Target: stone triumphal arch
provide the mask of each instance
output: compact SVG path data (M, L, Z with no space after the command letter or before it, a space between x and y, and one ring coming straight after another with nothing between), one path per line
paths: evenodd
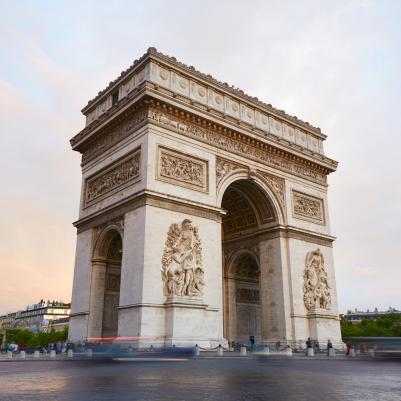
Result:
M341 343L332 252L333 238L330 233L327 197L327 176L336 169L337 163L323 154L323 142L326 136L317 128L266 104L150 48L144 55L84 107L87 126L71 140L72 148L82 154L82 185L79 218L75 225L78 231L69 339L75 341L101 337L131 337L140 344L193 345L211 347L233 341L244 342L252 335L257 343L301 345L309 337L322 343L330 339L337 344Z

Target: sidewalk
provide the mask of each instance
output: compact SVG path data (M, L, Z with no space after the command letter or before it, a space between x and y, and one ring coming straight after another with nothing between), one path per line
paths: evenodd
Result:
M194 356L193 359L264 359L297 359L324 360L347 359L351 360L368 359L366 358L372 359L372 357L367 355L358 355L354 357L345 356L345 353L338 353L334 356L329 357L324 353L318 353L311 357L306 356L304 352L294 352L290 356L284 351L256 352L248 352L247 355L243 355L239 352L231 351L224 351L222 355L218 355L217 350L201 350L199 356ZM0 362L12 362L35 361L87 361L100 358L102 355L92 355L85 353L76 353L72 356L68 356L67 354L59 354L52 356L49 354L40 354L38 358L31 354L26 354L25 358L18 354L14 355L11 359L7 354L0 355ZM131 355L127 355L128 358Z

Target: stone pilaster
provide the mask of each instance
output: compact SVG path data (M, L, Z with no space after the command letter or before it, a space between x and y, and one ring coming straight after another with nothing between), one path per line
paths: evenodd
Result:
M289 282L286 251L286 243L284 238L275 238L268 240L264 240L259 243L260 263L260 297L262 316L262 342L269 344L275 344L278 340L283 344L292 341L291 329L290 310L289 287Z
M101 260L94 260L92 264L92 278L90 290L90 309L88 325L88 337L101 337L102 335L103 306L104 300L104 292L106 272L106 262Z

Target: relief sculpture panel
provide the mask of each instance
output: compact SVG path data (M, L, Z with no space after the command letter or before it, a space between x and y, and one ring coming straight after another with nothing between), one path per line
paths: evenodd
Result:
M325 224L324 207L323 199L319 198L299 192L293 190L292 193L293 215L298 218L309 220L321 224Z
M269 186L275 194L284 214L285 214L286 209L285 192L285 181L283 178L279 177L263 172L261 172L262 175L267 182Z
M177 185L204 192L208 192L208 161L191 156L183 154L177 151L159 146L158 149L158 156L157 179Z
M324 259L323 255L319 249L316 250L308 253L306 259L306 264L304 272L304 303L307 310L310 311L314 308L331 309L331 296L327 273L324 266Z
M218 188L220 184L226 176L232 172L237 170L244 169L245 167L237 163L217 157L216 158L216 188Z
M162 275L164 295L169 296L201 296L204 284L204 271L202 263L202 251L198 228L194 226L190 220L184 219L181 224L172 224L168 232L162 259Z
M85 207L90 205L130 183L139 179L140 165L140 150L138 150L120 161L115 162L112 166L102 171L87 179L85 185Z

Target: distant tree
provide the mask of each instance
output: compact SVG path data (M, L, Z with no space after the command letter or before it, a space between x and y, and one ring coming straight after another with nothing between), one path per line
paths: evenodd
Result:
M401 337L401 316L394 313L389 313L376 319L367 319L354 324L344 318L341 319L341 330L343 338L352 337Z

